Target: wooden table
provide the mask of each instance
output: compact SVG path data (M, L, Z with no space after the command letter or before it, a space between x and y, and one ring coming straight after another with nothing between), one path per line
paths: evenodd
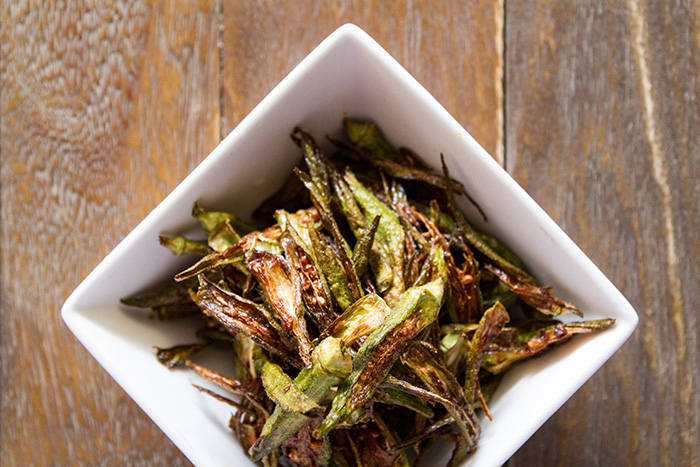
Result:
M298 6L297 2L217 1L93 1L71 6L5 0L1 11L2 93L1 138L2 274L0 459L3 465L188 465L188 461L100 367L68 331L58 314L63 301L86 275L315 45L342 23L354 22L371 34L413 74L518 181L623 292L640 314L640 324L629 342L509 461L507 465L610 465L697 466L700 441L700 308L700 6L698 1L506 1L336 1Z

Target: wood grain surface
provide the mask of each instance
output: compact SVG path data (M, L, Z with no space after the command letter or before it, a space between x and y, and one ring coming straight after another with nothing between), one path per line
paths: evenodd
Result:
M428 0L387 2L337 1L317 2L303 8L296 2L224 2L223 7L222 61L223 67L222 128L226 134L298 63L319 43L335 29L345 23L351 22L360 26L387 50L499 161L503 162L503 108L502 104L503 76L503 7L498 0L481 0L468 3L459 0L436 2Z
M57 2L4 2L1 19L2 54L1 187L2 219L2 307L1 338L2 396L0 430L0 464L5 465L187 465L188 461L87 353L63 324L58 311L69 294L106 254L219 142L219 99L218 6L216 2L104 2L97 0L68 7Z
M697 466L700 441L700 353L699 326L700 281L696 272L700 267L700 10L698 2L677 2L607 2L603 8L599 2L545 2L518 1L506 3L506 168L623 292L641 316L639 326L627 344L512 458L508 465L608 466L612 465Z
M82 279L312 48L342 23L354 22L367 31L408 69L512 174L621 290L641 315L639 327L626 345L507 463L511 466L548 465L698 465L700 434L700 343L698 339L700 288L700 2L572 1L330 1L326 2L141 0L85 1L72 4L4 0L0 9L0 231L0 465L190 465L174 446L75 340L60 319L60 306Z

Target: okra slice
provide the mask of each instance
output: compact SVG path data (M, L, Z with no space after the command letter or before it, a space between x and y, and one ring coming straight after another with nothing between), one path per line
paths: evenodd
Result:
M615 319L603 319L569 323L553 322L534 322L526 323L520 327L507 327L501 332L490 346L486 349L482 364L482 368L494 374L500 374L516 362L533 356L549 348L555 344L569 340L575 335L595 332L606 329L614 324Z
M508 260L497 251L503 245L492 247L482 234L478 232L469 224L464 216L456 206L451 186L446 189L448 196L448 203L453 215L454 226L466 241L470 245L483 255L485 266L505 283L521 298L527 303L545 314L556 316L563 313L571 313L582 316L581 312L572 304L557 297L552 293L550 287L542 287L526 272L512 261ZM449 178L449 171L443 159L442 163L444 176ZM514 262L522 264L519 260Z
M207 280L204 276L199 275L200 287L196 295L198 304L207 315L213 317L232 333L242 332L269 351L280 356L287 361L298 367L303 366L302 361L297 353L292 350L272 324L272 320L269 314L262 306L226 290Z
M466 374L464 386L464 393L468 403L473 404L477 401L481 402L482 407L490 418L490 414L481 394L479 378L479 373L487 347L496 339L510 318L506 310L500 303L496 303L493 307L486 311L482 317L477 328L472 337L466 359Z
M208 211L204 209L195 201L192 211L192 216L199 221L202 228L208 236L221 223L227 221L239 237L255 231L255 228L246 222L229 213L223 212Z
M263 385L268 396L274 402L286 412L296 412L305 414L312 411L321 409L317 402L312 399L305 394L296 386L294 382L282 369L279 365L268 361L263 365L261 377Z
M322 335L321 337L330 335L340 339L348 346L352 345L356 341L360 338L368 335L383 324L385 319L390 314L391 310L383 299L379 296L375 294L368 294L357 301L335 320Z
M383 324L369 336L359 350L354 360L352 373L339 389L329 413L316 431L317 436L325 436L337 425L345 420L356 409L366 402L372 395L411 340L423 329L437 318L444 292L444 282L439 278L427 284L411 288L406 291L386 318Z
M459 442L465 443L465 447L460 446L457 451L460 457L465 456L478 440L480 433L479 421L470 406L460 385L452 374L434 358L431 351L421 342L415 342L407 348L406 352L401 357L401 361L415 373L427 387L448 402L443 404L448 412L459 426L461 434ZM459 462L461 458L455 458L454 462Z
M203 258L192 266L176 275L174 280L181 281L196 276L216 268L230 264L243 263L246 253L254 249L265 250L278 253L282 251L278 243L283 231L276 224L261 232L252 232L244 236L234 245L221 252L215 252Z
M161 245L167 248L175 255L178 256L189 254L204 256L209 254L212 252L206 240L198 241L194 240L190 240L182 236L175 237L159 236L158 240Z
M293 383L297 390L302 393L309 399L319 404L327 404L332 393L331 389L337 385L350 374L352 366L351 358L345 351L341 340L329 336L321 342L314 350L312 354L312 366L301 370ZM310 418L303 413L294 411L285 411L282 406L278 405L264 426L260 437L252 448L250 453L253 460L257 460L276 449L287 439L295 434Z
M177 366L183 365L189 360L192 355L206 347L208 344L182 344L184 345L179 345L168 348L162 348L156 347L156 357L160 363L169 368L173 368Z
M307 367L311 365L311 344L306 327L306 322L304 318L305 310L301 293L302 289L301 278L297 270L291 266L285 258L279 255L265 251L252 250L246 256L246 265L261 286L269 305L274 311L281 324L283 330L292 333L296 338L298 344L299 354Z
M395 161L397 153L393 146L390 144L377 124L370 121L361 121L349 118L344 118L343 123L346 134L351 142L359 148L365 150L371 154L382 160Z
M374 273L377 288L390 306L394 306L405 289L405 284L403 275L404 249L404 237L405 233L398 215L392 208L382 202L356 178L352 172L346 171L344 175L344 179L362 210L368 223L373 221L378 216L380 217L379 224L375 233L370 264Z

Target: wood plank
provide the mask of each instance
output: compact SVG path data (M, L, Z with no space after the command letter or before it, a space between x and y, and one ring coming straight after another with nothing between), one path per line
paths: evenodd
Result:
M698 339L700 286L696 272L700 266L700 144L700 9L697 2L580 2L516 1L506 3L506 168L618 286L640 314L640 324L628 343L509 461L508 465L602 465L698 465L700 393L694 389L700 380L700 343Z
M403 63L498 160L503 156L501 5L496 0L479 2L336 2L306 6L252 2L223 2L223 23L218 22L218 2L117 2L114 6L32 9L23 2L4 4L0 13L2 113L0 123L2 239L0 355L2 459L10 465L125 463L182 465L188 463L68 333L57 313L66 296L115 244L316 44L344 21L358 23ZM697 2L659 5L509 2L507 14L506 147L508 168L629 298L643 317L638 330L626 347L510 461L511 465L557 465L697 464L700 396L692 388L698 385L698 314L690 308L699 301L700 236L699 79L700 22ZM220 95L216 41L223 38L223 87Z
M265 2L249 1L223 2L223 94L222 131L226 134L298 63L319 43L336 28L347 22L355 23L366 31L385 48L434 95L459 122L498 160L502 162L503 118L502 95L502 47L503 7L500 0L482 0L474 2L448 1L437 3L425 0L421 1L367 2L351 1L317 2L304 7L297 2Z
M170 2L118 1L68 7L50 4L30 7L26 2L4 2L1 14L2 59L1 178L2 228L0 365L2 372L0 431L3 465L189 465L182 455L69 333L58 314L62 303L89 271L219 142L219 69L216 1Z

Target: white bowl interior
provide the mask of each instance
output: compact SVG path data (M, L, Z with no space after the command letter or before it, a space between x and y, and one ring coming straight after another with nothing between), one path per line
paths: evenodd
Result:
M119 305L118 299L150 287L184 268L192 259L175 257L158 245L157 235L191 232L195 225L189 214L195 199L208 208L226 210L245 217L283 182L301 156L288 135L296 125L312 133L324 146L326 134L339 134L343 116L367 117L377 121L393 143L411 148L433 167L439 167L440 152L444 154L453 176L462 181L489 218L486 223L468 202L462 204L471 222L511 246L543 283L554 286L555 293L577 304L588 319L611 317L618 319L616 326L596 335L582 336L540 358L522 364L508 373L490 406L494 421L484 421L479 450L464 463L470 466L495 466L503 464L622 344L636 327L637 316L630 304L547 215L410 74L364 32L351 24L339 28L292 71L148 217L131 232L76 289L62 309L65 322L88 350L196 466L245 465L250 462L228 428L229 408L192 388L191 383L207 385L189 371L169 371L154 359L153 345L164 347L194 340L189 322L159 323Z

